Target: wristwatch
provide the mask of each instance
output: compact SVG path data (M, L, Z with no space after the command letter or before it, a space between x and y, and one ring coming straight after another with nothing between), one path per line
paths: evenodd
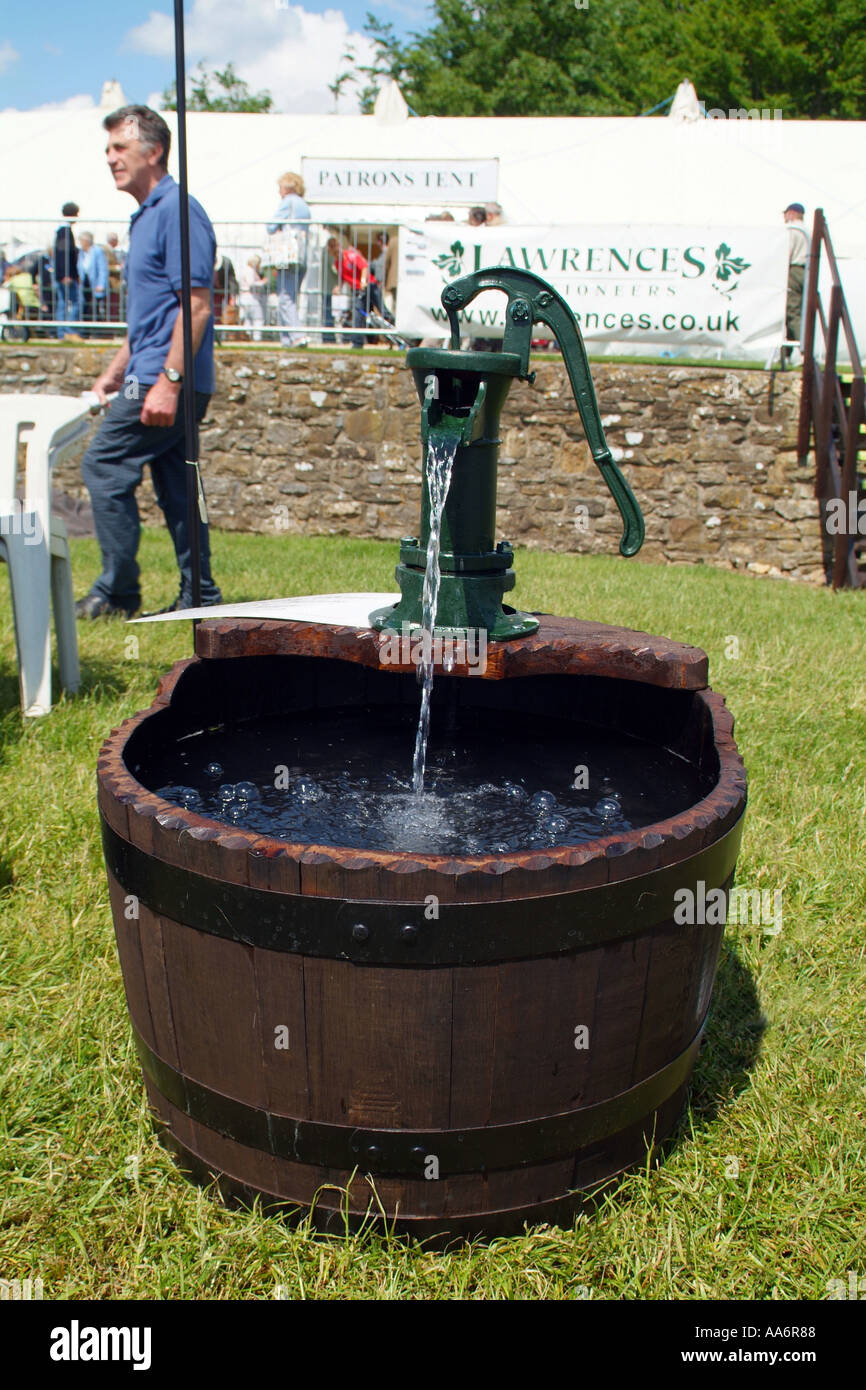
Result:
M171 383L175 384L182 384L183 380L183 375L174 368L163 366L162 371Z

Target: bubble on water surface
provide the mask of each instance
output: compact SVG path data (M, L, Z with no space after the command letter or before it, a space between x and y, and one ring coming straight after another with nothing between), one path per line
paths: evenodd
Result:
M527 792L523 787L511 781L505 780L502 785L502 794L514 801L525 801L527 798Z
M235 788L235 795L239 800L247 802L253 802L261 799L261 794L255 783L248 781L240 781Z

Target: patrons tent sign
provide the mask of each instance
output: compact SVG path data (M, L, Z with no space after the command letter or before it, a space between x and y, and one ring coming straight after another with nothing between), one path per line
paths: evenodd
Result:
M472 227L464 224L435 222L401 230L397 327L404 334L427 337L447 332L447 316L440 302L444 284L480 268L505 267L529 270L550 283L569 302L583 335L595 351L651 353L672 349L681 354L729 358L766 358L783 337L788 245L786 228L656 226L652 225L557 227ZM504 330L505 295L487 291L461 313L466 337L499 337Z
M321 158L303 157L301 164L309 202L364 204L476 204L497 199L499 159L441 159Z

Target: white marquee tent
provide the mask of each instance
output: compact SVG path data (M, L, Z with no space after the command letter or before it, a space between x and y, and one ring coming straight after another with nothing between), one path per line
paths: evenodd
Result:
M307 157L414 159L496 158L499 162L499 197L507 222L711 223L719 219L743 225L778 225L782 208L795 199L807 207L807 223L815 206L823 206L840 256L866 256L866 123L769 120L705 120L683 123L662 118L417 118L379 122L375 116L192 114L188 118L190 185L214 221L266 219L275 207L275 177ZM0 218L56 219L65 200L74 199L81 206L81 219L127 221L132 209L128 196L115 192L103 158L102 109L66 112L0 112ZM391 204L365 206L364 215L372 220L399 217L401 209ZM346 205L315 205L324 220L343 217ZM164 113L174 128L174 113Z
M498 160L497 196L509 224L655 223L779 227L783 208L793 200L805 204L807 227L817 205L825 211L855 315L866 294L866 123L765 119L571 118L414 118L392 100L380 115L191 114L188 119L190 186L215 222L265 221L276 209L276 176L308 159L451 160ZM103 108L83 111L0 112L0 242L14 235L44 242L46 222L56 225L63 202L74 199L81 207L80 225L109 221L122 232L135 205L114 189L104 159ZM467 201L449 203L446 195L425 205L325 203L310 195L315 218L326 221L414 222L446 206L462 219Z

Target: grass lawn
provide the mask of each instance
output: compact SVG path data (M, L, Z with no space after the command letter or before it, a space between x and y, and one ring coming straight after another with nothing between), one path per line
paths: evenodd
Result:
M278 1284L292 1297L383 1299L475 1298L824 1299L828 1280L866 1274L866 1198L863 994L866 905L862 851L866 825L866 766L863 595L830 592L711 570L524 552L517 557L518 605L646 629L705 647L713 684L727 697L750 778L750 802L737 882L782 892L783 925L777 937L745 924L728 928L710 1024L678 1140L662 1166L633 1174L570 1231L540 1227L518 1237L440 1254L368 1233L325 1239L254 1212L231 1211L184 1180L153 1137L129 1029L110 916L95 807L95 762L102 739L121 719L151 702L159 674L192 648L188 623L130 629L119 621L79 625L84 688L42 720L22 721L6 580L0 578L0 1086L0 1278L42 1278L46 1298L273 1298ZM214 569L228 599L391 587L398 546L367 541L217 534ZM141 542L146 604L155 608L175 597L176 577L167 534L148 530ZM98 569L95 542L72 542L77 594L85 592Z

